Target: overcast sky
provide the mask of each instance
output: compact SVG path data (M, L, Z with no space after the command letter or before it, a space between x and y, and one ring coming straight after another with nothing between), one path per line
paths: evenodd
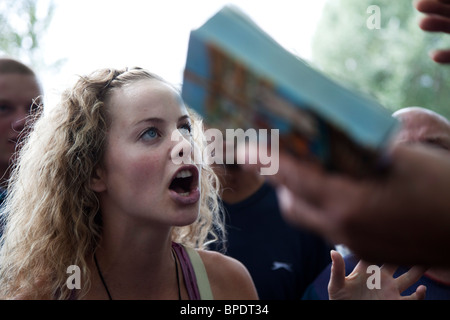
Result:
M67 60L57 72L46 73L42 75L46 94L51 104L59 96L60 92L74 82L76 75L85 74L102 67L120 67L142 66L176 84L181 84L182 76L187 50L189 32L203 24L206 20L228 3L238 6L277 41L287 49L306 59L310 59L310 42L323 7L325 0L237 0L233 1L211 0L56 0L55 14L44 41L44 54L47 64L62 58Z

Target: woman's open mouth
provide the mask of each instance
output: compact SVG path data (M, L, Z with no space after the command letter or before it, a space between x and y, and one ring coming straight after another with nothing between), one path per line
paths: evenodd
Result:
M199 172L196 166L191 165L181 167L175 174L169 186L169 188L172 199L181 204L191 204L195 203L199 200L200 196L199 183Z

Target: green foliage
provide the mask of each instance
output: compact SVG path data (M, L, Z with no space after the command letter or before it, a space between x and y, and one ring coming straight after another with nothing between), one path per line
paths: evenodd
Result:
M47 65L42 54L42 39L51 22L55 8L52 0L3 0L0 4L0 56L10 56L28 64L36 70L55 66L63 61L56 62L52 65Z
M313 41L313 63L330 76L351 87L374 96L391 111L408 106L422 106L436 111L450 119L450 67L437 64L429 58L428 52L434 49L450 47L450 35L432 34L423 31L417 26L421 16L414 8L410 0L329 0L326 4ZM374 4L380 9L380 29L370 29L366 23L373 21L375 12L367 9Z

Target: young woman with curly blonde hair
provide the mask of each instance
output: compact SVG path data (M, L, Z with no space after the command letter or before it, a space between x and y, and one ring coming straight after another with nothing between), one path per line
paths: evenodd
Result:
M201 152L204 142L200 121L185 107L177 90L160 77L140 68L127 70L102 69L79 79L73 88L64 93L59 105L43 113L36 122L21 151L10 181L3 216L6 223L0 254L0 289L3 298L38 299L250 299L258 298L253 283L245 267L235 260L206 250L207 241L223 230L217 197L218 179L207 163L197 164L192 161L179 164L179 157L190 160L193 156L186 156L187 151ZM70 266L78 266L81 275L79 288L71 286L68 280Z

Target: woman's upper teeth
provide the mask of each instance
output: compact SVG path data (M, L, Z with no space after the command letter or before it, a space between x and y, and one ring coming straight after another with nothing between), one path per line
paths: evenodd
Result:
M189 170L183 170L179 172L178 172L176 176L176 178L186 178L192 176L192 172Z

